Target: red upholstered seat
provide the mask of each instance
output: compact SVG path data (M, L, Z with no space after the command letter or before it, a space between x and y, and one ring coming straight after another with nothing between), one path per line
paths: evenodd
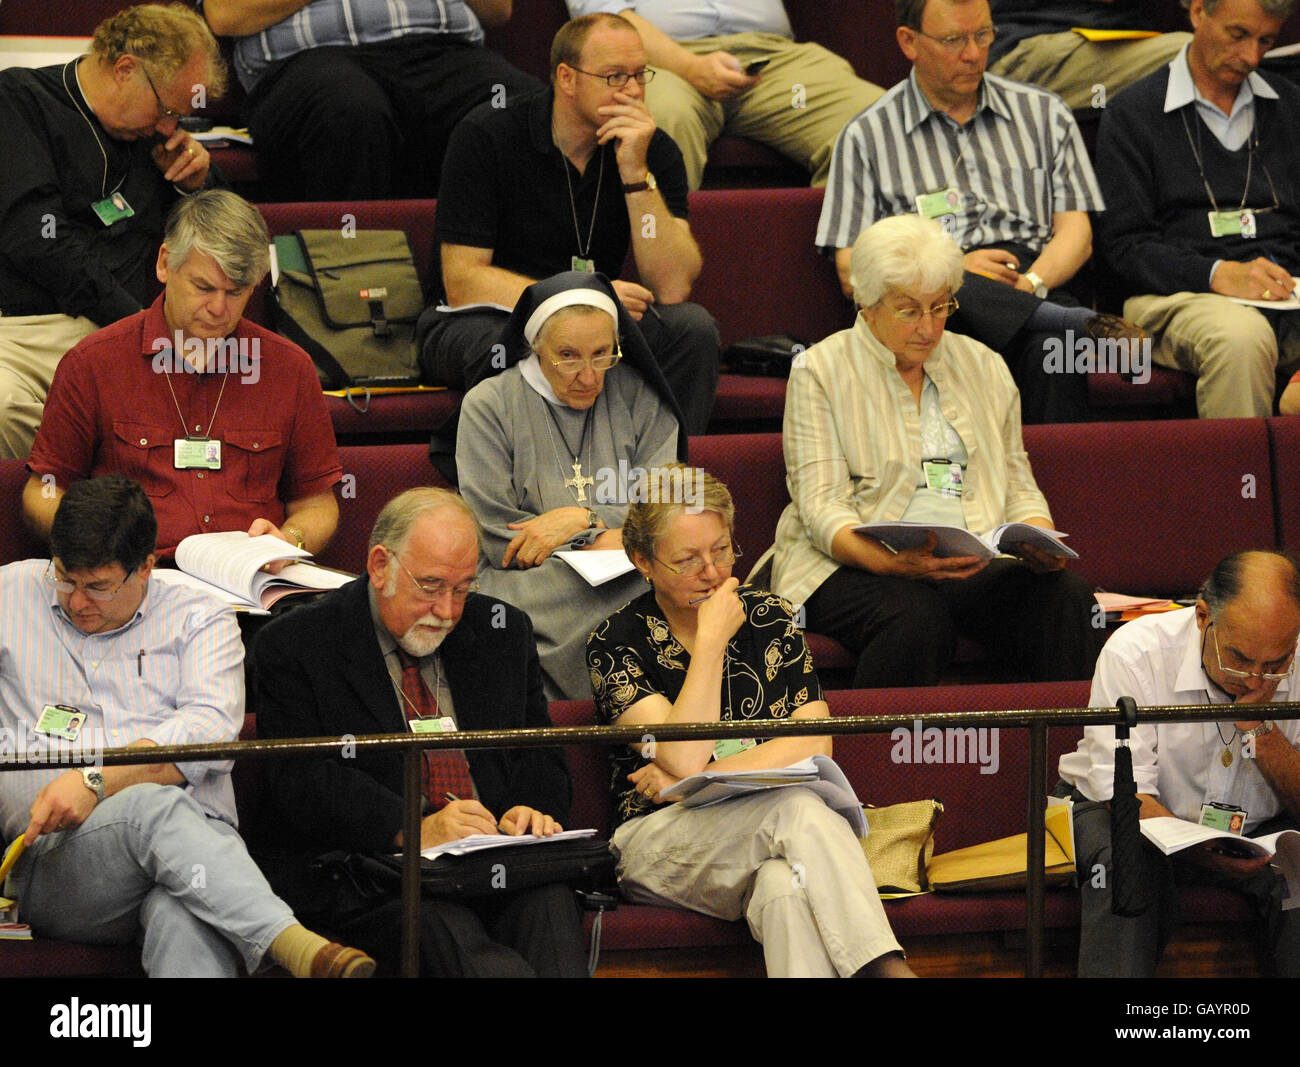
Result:
M385 503L404 490L420 486L450 487L428 460L427 446L422 444L340 447L343 482L338 491L340 515L337 533L329 546L319 557L323 564L358 573L364 569L369 536L375 520Z
M21 501L22 491L30 476L24 460L0 460L0 514L4 515L4 521L0 521L0 564L30 558L48 558L48 549L31 534L21 518Z
M1069 543L1082 557L1071 566L1100 589L1136 594L1185 595L1195 590L1222 555L1234 550L1274 545L1274 500L1266 422L1261 419L1223 419L1038 426L1025 427L1024 439L1037 481L1047 498L1057 527L1070 534Z
M1270 441L1272 464L1271 476L1276 490L1275 498L1277 545L1300 553L1300 417L1272 417L1266 421Z

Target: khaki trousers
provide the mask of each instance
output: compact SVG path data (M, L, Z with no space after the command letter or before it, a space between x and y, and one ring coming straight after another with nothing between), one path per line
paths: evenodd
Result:
M676 905L726 920L747 919L752 934L763 946L768 977L848 977L879 956L902 950L892 933L861 845L844 818L831 810L814 792L787 786L697 809L674 804L620 825L612 840L621 853L619 872L621 892L633 902Z
M825 186L835 141L845 124L884 93L880 87L858 78L847 61L815 43L795 43L776 34L746 33L678 42L695 55L725 50L736 57L743 66L764 58L769 61L758 84L740 96L718 102L705 97L679 76L660 68L645 89L646 101L657 125L671 136L682 152L691 189L699 189L710 145L724 132L758 141L795 160L813 175L811 185Z
M83 338L99 328L86 317L74 318L59 314L27 316L0 316L0 459L22 459L28 456L42 417L44 404L58 363L65 353Z
M1072 110L1104 107L1108 98L1123 88L1169 63L1190 39L1189 32L1165 33L1157 37L1130 41L1090 42L1072 31L1031 36L1022 41L1009 53L989 68L990 73L1040 86L1060 95Z
M1264 313L1215 293L1182 292L1166 296L1136 296L1125 301L1124 316L1152 335L1154 362L1197 375L1197 413L1201 418L1266 417L1273 414L1276 371L1289 372L1300 366L1300 312ZM1270 316L1276 319L1276 328L1269 320Z

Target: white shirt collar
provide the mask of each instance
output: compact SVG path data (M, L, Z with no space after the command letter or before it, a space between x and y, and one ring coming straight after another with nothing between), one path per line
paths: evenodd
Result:
M1185 45L1178 55L1171 61L1169 78L1163 110L1167 113L1198 101L1210 107L1215 107L1197 90L1188 61L1189 45ZM1242 108L1251 104L1256 96L1271 99L1277 99L1278 94L1258 72L1252 72L1239 89L1233 108L1234 116Z
M535 352L519 363L521 374L525 382L537 393L550 404L555 407L567 407L558 397L546 379L541 368L539 355Z

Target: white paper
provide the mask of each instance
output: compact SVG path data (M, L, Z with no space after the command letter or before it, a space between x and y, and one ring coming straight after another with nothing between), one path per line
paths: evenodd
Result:
M1300 309L1300 291L1293 289L1289 297L1283 300L1256 300L1234 297L1229 298L1240 305L1283 311L1290 311ZM1300 287L1300 278L1293 276L1293 284Z
M491 835L483 834L471 835L422 850L421 857L433 859L443 855L464 855L475 852L536 843L549 843L595 836L596 832L595 828L564 831L548 836L539 836L531 834L516 835L500 834Z
M556 550L553 555L562 560L584 578L590 586L597 587L634 570L634 566L623 549L599 549L569 550Z
M746 771L704 771L667 786L659 794L660 801L680 797L684 807L703 807L773 788L800 786L816 793L834 810L846 819L858 837L867 837L868 829L861 803L838 765L829 757L818 755L783 768L769 768Z

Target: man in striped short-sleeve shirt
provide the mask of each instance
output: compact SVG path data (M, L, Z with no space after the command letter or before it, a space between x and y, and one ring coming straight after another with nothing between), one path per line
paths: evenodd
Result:
M1073 116L1060 99L1045 91L984 74L994 33L988 0L900 0L898 42L913 65L912 74L844 128L837 143L816 239L823 251L834 251L842 285L849 296L849 252L857 234L879 218L912 212L938 219L964 250L967 278L952 328L988 344L1007 358L1023 397L1025 421L1068 421L1083 415L1086 378L1045 370L1045 341L1072 328L1080 337L1119 325L1109 317L1097 317L1060 290L1089 258L1091 247L1090 211L1103 209L1103 201Z
M513 0L189 0L201 9L214 33L234 38L235 69L248 96L245 112L264 174L279 198L295 200L348 200L437 195L443 154L452 129L466 113L484 102L500 108L541 88L539 83L484 46L484 26L498 26L511 18Z

